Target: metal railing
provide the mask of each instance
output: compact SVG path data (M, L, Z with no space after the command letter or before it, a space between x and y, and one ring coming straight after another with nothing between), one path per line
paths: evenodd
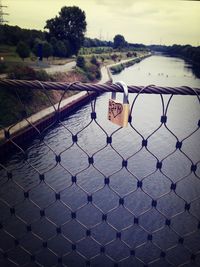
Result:
M143 87L129 86L129 92L133 94L130 103L131 110L128 129L112 126L108 130L97 112L103 108L97 107L98 98L93 99L88 92L91 102L86 110L79 114L87 117L79 121L75 116L73 123L76 123L75 131L71 129L71 121L62 119L66 115L61 104L65 94L69 90L93 92L99 93L116 91L122 93L121 87L111 84L103 85L72 83L74 84L31 81L20 81L0 80L0 87L18 89L28 88L41 90L46 96L49 89L62 90L63 94L58 105L53 105L53 115L41 124L29 120L26 111L26 104L20 99L23 111L23 117L36 136L35 143L27 145L19 136L12 135L10 131L12 127L2 128L7 145L11 144L17 151L8 158L1 158L0 166L0 266L131 266L200 266L200 163L198 146L200 121L192 114L194 127L181 137L169 126L170 115L176 116L176 113L168 112L175 95L184 95L180 102L189 97L189 104L194 102L199 105L199 89L184 87L177 88L150 86ZM159 100L161 113L156 121L156 126L149 122L150 130L146 133L142 128L146 122L142 121L141 109L138 111L140 124L134 123L138 107L137 103L141 95L151 94L157 96L152 103ZM83 137L86 131L92 132L94 139ZM186 113L179 119L181 125L185 123ZM162 156L155 153L155 143ZM51 133L59 125L58 132Z

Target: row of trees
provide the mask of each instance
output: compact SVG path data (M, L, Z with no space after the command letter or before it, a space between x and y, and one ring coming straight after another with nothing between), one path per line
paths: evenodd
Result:
M190 46L192 45L177 45L175 44L171 46L157 45L152 45L148 48L154 51L165 53L169 54L169 55L182 57L191 61L196 64L200 65L200 46L196 47Z
M45 32L34 30L23 29L17 26L4 25L0 25L0 44L4 44L11 45L15 46L22 42L26 44L26 50L33 51L37 55L38 48L35 48L39 45L43 45L44 55L45 58L47 53L50 57L50 55L59 56L69 56L74 53L76 55L82 44L84 48L85 47L103 47L122 48L132 45L127 43L122 35L116 35L114 38L114 42L108 41L103 41L96 38L92 39L92 38L83 37L83 33L85 30L85 26L82 27L82 32L80 40L78 40L78 33L75 40L76 44L75 46L71 36L70 38L59 33L60 32L65 31L70 37L71 35L64 25L59 27L53 24L58 24L57 22L58 18L63 17L67 14L65 14L66 7L60 11L60 16L48 21L47 20L46 29L49 27L49 31ZM68 25L70 21L65 21ZM75 28L73 32L78 32ZM59 28L59 31L53 29ZM84 15L83 18L84 21ZM25 47L25 45L22 46Z
M42 56L47 57L51 56L66 57L77 54L84 41L84 36L86 29L86 21L85 12L78 7L72 6L74 7L63 7L59 13L59 15L54 18L47 20L45 28L47 31L43 32L41 31L21 29L19 26L0 25L0 44L4 44L16 46L17 44L17 51L22 58L28 57L31 50L36 55L42 58Z
M31 52L32 51L38 58L38 55L41 59L44 57L48 59L48 58L54 54L53 47L51 44L45 41L42 41L38 39L37 40L32 50L30 48L27 44L26 42L20 41L17 46L16 51L20 57L24 60L26 58L30 56ZM63 53L62 49L62 46L61 45L60 49ZM58 50L59 48L59 43L58 45ZM59 50L58 51L59 53Z
M50 56L59 57L68 57L74 53L76 53L75 52L75 48L72 48L72 44L67 40L59 40L52 36L49 40L49 42L38 38L35 39L32 48L25 42L21 41L19 42L17 46L17 50L16 50L20 57L24 59L24 58L29 57L31 51L38 57L42 58L43 57L48 59ZM88 41L87 47L97 47L102 46L103 42L105 47L106 46L111 45L109 46L120 50L127 47L128 47L128 45L123 36L119 35L116 35L113 43L111 42L101 41L97 39L91 39L87 38L86 40ZM77 45L76 48L77 49L81 47L77 48ZM78 50L76 52L78 54Z
M37 39L33 48L34 49L30 49L30 48L27 44L27 43L20 41L17 46L16 51L20 57L24 60L26 58L30 56L31 52L33 52L34 53L36 57L38 57L42 60L43 57L48 59L50 56L61 57L68 57L69 55L69 51L66 47L65 43L61 41L55 40L55 42L52 41L52 44L46 41L42 41Z
M200 46L196 47L194 47L190 45L183 45L185 46L178 45L174 45L170 47L168 47L167 52L172 55L176 55L181 56L194 62L200 65Z
M54 37L47 41L47 37L45 32L34 30L21 29L19 26L0 25L0 44L6 45L17 46L16 50L20 57L24 59L24 58L29 57L31 52L32 52L38 57L42 56L46 58L51 56L62 57L69 57L72 53L68 41L64 41L58 40Z
M92 39L92 38L85 37L84 41L83 46L87 48L94 47L113 47L113 42L109 41L104 41L97 38Z
M30 48L33 48L35 40L37 38L44 41L45 39L45 33L41 31L35 30L33 30L23 29L17 26L4 25L0 25L0 44L15 46L21 41L25 42Z
M32 50L32 52L41 59L44 57L47 58L51 56L62 57L68 57L72 55L77 55L79 50L81 46L90 47L108 46L121 50L129 46L123 35L118 34L114 38L113 42L102 41L98 39L84 38L84 35L86 31L86 25L87 27L85 12L78 7L75 6L69 7L64 6L56 17L46 21L45 32L34 30L21 29L19 26L0 25L0 44L6 44L16 46L17 44L17 52L23 59L29 56Z

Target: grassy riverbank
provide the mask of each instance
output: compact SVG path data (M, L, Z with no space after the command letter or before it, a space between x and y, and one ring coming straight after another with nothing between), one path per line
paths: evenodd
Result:
M140 62L142 60L150 56L152 54L148 53L147 53L131 59L130 60L126 60L120 63L116 63L116 64L110 67L111 73L113 74L117 74L119 73L126 68L131 66L135 64Z
M86 54L82 56L84 64L75 67L75 69L61 73L48 74L41 68L36 70L32 68L31 59L26 59L24 63L16 54L14 48L10 48L4 47L8 54L7 55L8 61L7 61L9 67L6 72L7 77L13 79L51 81L61 81L70 83L75 81L86 82L98 82L101 78L101 67L104 65L117 64L114 68L118 69L121 65L124 67L138 62L137 56L143 56L142 52L138 53L128 52L112 52L108 50L103 51L103 54L99 55L90 53L93 51L88 50ZM59 102L63 94L63 91L56 91L52 90L47 92L42 90L22 90L0 89L0 124L1 128L14 124L29 116L50 106ZM77 92L68 92L65 94L64 98L67 98ZM67 63L63 60L60 64ZM59 63L55 58L54 62ZM4 54L6 57L6 52Z
M39 90L30 90L26 89L20 90L16 90L1 88L0 93L0 127L6 127L13 124L18 122L27 117L50 106L59 102L63 94L63 91L51 90L52 91ZM15 74L16 79L22 78L26 79L26 71L30 73L31 71L32 80L59 81L68 82L68 83L76 81L86 82L85 76L75 71L71 71L67 73L57 73L54 75L49 76L43 71L35 71L25 66L23 76L18 77L16 73ZM77 92L68 91L63 98L67 98ZM30 81L30 75L29 78Z

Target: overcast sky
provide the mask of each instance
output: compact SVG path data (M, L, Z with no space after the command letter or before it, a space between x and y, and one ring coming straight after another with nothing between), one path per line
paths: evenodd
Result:
M95 37L107 40L112 40L115 34L122 34L128 42L150 44L162 44L171 45L175 43L180 44L185 44L200 45L200 1L157 0L2 0L3 4L9 6L5 11L10 13L8 19L10 25L18 25L25 28L33 28L43 30L46 20L56 16L63 6L71 6L76 5L86 12L87 28L87 36L93 38Z

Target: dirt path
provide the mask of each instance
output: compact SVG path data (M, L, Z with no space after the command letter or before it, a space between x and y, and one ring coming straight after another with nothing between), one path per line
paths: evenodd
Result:
M48 68L44 68L45 71L49 74L53 74L57 72L67 72L71 70L76 66L76 62L74 61L70 61L72 62L67 63L64 65L52 65Z

